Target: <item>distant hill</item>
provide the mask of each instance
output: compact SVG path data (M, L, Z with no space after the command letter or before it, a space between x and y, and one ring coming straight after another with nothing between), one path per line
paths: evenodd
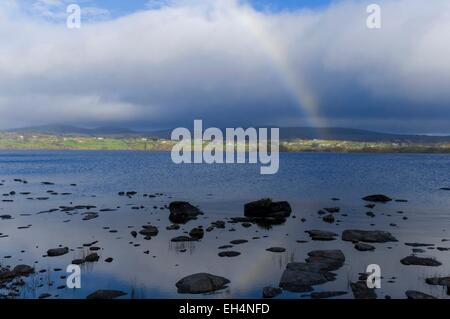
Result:
M334 127L324 128L298 127L282 127L280 130L280 140L292 140L296 139L311 140L317 139L324 140L337 140L361 142L393 142L426 143L450 143L450 136L439 136L417 135L409 135L386 133L365 130L346 128L332 128ZM160 138L170 139L171 134L171 130L162 130L145 133L150 136Z
M23 128L11 129L7 130L7 132L21 134L33 134L40 135L44 134L49 135L65 135L70 136L70 135L93 136L116 136L137 135L141 134L128 129L113 127L101 127L92 129L82 128L74 126L57 124L55 125L47 125L28 127Z
M280 129L280 140L292 140L296 139L311 140L315 139L328 140L336 140L365 142L394 142L417 143L450 143L450 136L409 135L385 133L357 129L332 127L326 128L296 127L285 127ZM48 125L20 128L7 130L7 132L20 134L51 135L73 136L77 135L86 136L91 136L140 137L148 137L166 139L170 139L172 130L138 131L134 131L126 128L110 127L102 127L91 129L59 124L57 125Z
M301 127L287 127L285 128L280 128L280 139L284 140L295 139L304 139L308 140L311 139L334 140L356 141L377 142L400 142L423 143L450 143L450 136L411 135L384 133L366 130L346 128L338 128L332 127L317 129L319 128Z

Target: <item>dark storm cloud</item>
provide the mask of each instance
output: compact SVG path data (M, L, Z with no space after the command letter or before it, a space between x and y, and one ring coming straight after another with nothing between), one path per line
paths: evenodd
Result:
M373 129L431 132L450 132L445 119L450 119L450 45L450 5L446 0L426 1L414 0L378 1L382 10L382 29L372 31L366 27L366 3L351 1L312 11L263 13L233 1L218 1L195 0L178 2L171 1L170 5L116 19L84 24L80 30L67 30L63 23L53 23L31 18L13 0L0 4L0 127L57 123L65 123L94 126L111 124L141 128L167 127L189 123L196 117L216 126L276 124L286 125L323 123L332 126L367 127Z

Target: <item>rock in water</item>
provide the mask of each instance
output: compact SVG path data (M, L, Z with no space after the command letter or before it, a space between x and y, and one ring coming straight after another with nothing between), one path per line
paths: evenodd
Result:
M357 242L359 241L372 243L376 243L395 242L398 240L388 232L375 230L376 231L356 230L345 230L342 235L342 240L347 241Z
M375 247L371 245L363 243L356 243L354 247L355 247L356 250L361 251L371 251L375 250Z
M267 248L266 251L278 253L281 253L286 251L286 249L282 247L269 247L271 248Z
M330 223L334 223L335 221L335 217L331 214L330 214L326 215L326 216L322 218L324 222Z
M200 210L196 207L187 202L180 201L170 202L169 208L170 212L169 219L172 223L179 224L186 224L189 220L196 219L198 215L202 214Z
M177 236L179 237L175 237L171 239L171 242L187 242L194 241L194 239L190 237L186 236Z
M30 274L34 273L34 268L30 266L26 265L17 265L13 270L14 273L19 276L26 276Z
M308 231L304 231L309 234L312 240L324 241L328 241L335 240L335 237L339 235L337 234L329 231L315 230L306 230Z
M409 290L405 292L405 293L408 299L438 299L433 296L417 291L411 290Z
M235 251L222 251L224 252L219 252L218 255L220 257L235 257L240 255L242 253Z
M347 294L347 292L343 291L327 291L323 292L315 292L311 293L311 298L314 299L323 299L335 297Z
M50 249L47 251L47 255L50 257L54 257L64 255L68 253L69 252L69 248L67 247L63 247L65 248L58 248Z
M206 273L198 273L183 278L176 283L176 287L178 288L178 293L183 293L198 294L211 292L219 290L226 288L226 285L231 282L226 278Z
M141 235L149 237L156 236L158 233L159 232L157 227L156 226L148 225L144 225L142 230L138 233L141 234Z
M97 262L99 259L100 258L98 254L96 253L92 253L90 254L85 257L85 261L88 262Z
M100 217L99 216L99 214L94 212L87 212L82 215L85 215L82 220L86 221Z
M308 253L309 257L305 260L311 264L315 264L320 265L322 270L331 271L336 270L342 267L345 261L345 257L341 250L316 250Z
M446 286L447 288L447 295L450 295L450 277L429 277L431 278L426 278L426 283L430 285L435 285Z
M194 239L198 240L203 238L204 234L204 230L202 228L196 227L197 228L193 228L189 233L190 236Z
M268 218L269 217L280 218L284 218L289 217L292 211L291 207L289 203L285 201L278 202L274 202L270 199L262 199L257 201L251 202L244 205L244 215L247 217Z
M379 194L375 194L377 195L370 195L362 198L364 201L377 202L385 203L391 201L392 201L392 199L385 195Z
M273 298L282 293L282 289L280 288L270 287L268 286L263 288L263 294L262 292L263 298Z
M127 295L127 293L117 290L98 290L94 292L87 296L87 299L114 299L122 296Z
M351 288L355 299L377 299L377 296L375 292L375 289L368 288L367 285L366 281L359 281L355 283L350 283Z
M411 255L404 258L399 261L404 265L412 265L427 266L431 266L436 267L442 265L442 263L432 258L419 257L414 255Z
M312 286L326 283L326 282L334 280L336 275L329 271L339 269L343 264L345 257L340 250L318 250L316 251L312 251L308 254L309 256L306 260L306 262L293 262L288 264L280 280L279 286L291 292L305 292L312 291Z

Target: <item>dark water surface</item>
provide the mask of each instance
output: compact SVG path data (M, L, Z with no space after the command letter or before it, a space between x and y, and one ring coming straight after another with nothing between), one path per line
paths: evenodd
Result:
M205 164L173 165L169 153L120 152L82 152L0 151L0 194L16 191L15 195L1 197L14 202L0 202L0 215L10 214L12 219L0 221L0 232L9 237L0 238L0 266L33 265L38 273L29 277L19 293L20 298L35 298L46 291L61 298L84 298L96 289L118 289L128 293L127 298L260 298L263 286L277 286L287 262L303 261L309 251L316 249L341 249L346 257L346 264L337 271L337 280L315 287L315 291L341 290L350 292L339 298L353 298L348 282L355 281L368 264L380 264L382 271L382 287L377 292L379 298L389 295L395 298L404 298L406 290L418 290L442 298L448 298L443 287L427 285L423 280L429 276L450 276L450 251L438 251L435 247L450 247L443 239L450 239L450 192L439 188L450 186L450 155L386 154L281 153L279 173L275 175L260 175L258 164L209 165ZM227 224L226 229L216 229L207 233L201 241L181 244L171 243L170 239L200 225L206 227L215 220L243 216L243 204L265 197L289 201L297 218L289 218L285 224L266 229L256 226L245 228L240 224ZM304 231L310 229L330 230L340 234L344 229L387 230L400 241L393 243L375 244L375 252L360 252L355 250L352 243L338 240L326 242L311 241ZM207 272L226 277L231 281L227 289L214 294L193 296L177 294L175 283L184 276L199 272ZM100 261L82 265L82 289L57 288L65 284L65 268L72 260L89 254L89 248L77 248L93 241L98 241ZM167 231L169 210L160 208L175 200L185 200L200 207L205 215L175 230ZM442 263L440 267L404 266L399 260L411 254L411 247L405 246L405 241L436 244L419 256L434 257ZM378 204L373 210L375 218L368 217L361 197L374 193L380 193L409 201ZM84 222L82 212L70 215L63 212L37 213L61 206L95 205L98 218ZM231 248L242 253L239 257L219 258L217 248L234 239L248 239L248 243ZM317 212L320 208L338 206L342 209L336 216L340 225L324 223ZM140 234L135 239L129 234L133 230L139 231L147 222L159 227L159 235L147 241ZM72 248L68 254L58 257L43 257L48 249L60 246ZM267 253L266 248L278 245L287 249L284 253ZM308 294L284 292L279 298L298 298ZM122 191L137 191L137 195L132 198L117 195ZM161 193L165 195L153 198L143 197L147 194ZM116 211L99 212L100 208L118 208ZM17 178L27 180L27 184L12 181ZM108 256L114 259L112 263L103 262ZM43 181L52 182L56 185L41 185ZM59 195L49 195L48 190L56 191ZM37 200L38 197L49 197L49 200ZM331 201L335 196L341 201ZM31 192L23 196L19 192ZM296 243L305 239L308 243Z

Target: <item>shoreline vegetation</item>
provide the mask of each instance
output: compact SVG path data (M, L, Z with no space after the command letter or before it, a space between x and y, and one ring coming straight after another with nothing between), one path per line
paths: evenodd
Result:
M79 150L94 151L98 150L123 151L129 150L138 151L171 151L172 147L179 141L172 141L167 139L136 137L109 137L87 136L69 136L49 135L45 134L39 135L23 135L15 133L0 133L0 150ZM389 142L385 141L375 142L367 142L336 140L314 140L293 139L291 140L280 140L279 147L280 152L331 152L354 153L427 153L450 154L450 143L428 143L406 142ZM250 146L251 150L256 148Z

